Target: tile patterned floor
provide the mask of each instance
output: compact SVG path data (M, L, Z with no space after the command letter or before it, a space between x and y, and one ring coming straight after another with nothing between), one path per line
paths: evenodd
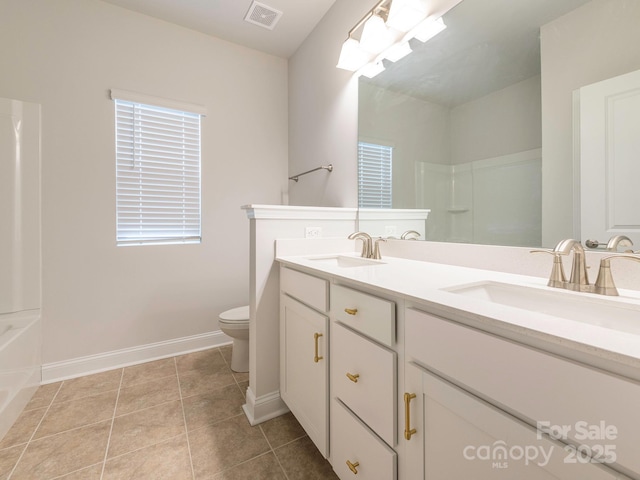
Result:
M337 479L330 466L322 457L293 416L288 414L254 427L250 426L241 408L248 383L248 375L234 373L229 369L231 348L227 346L87 376L40 387L18 420L0 443L0 480L124 480L179 480L314 480Z

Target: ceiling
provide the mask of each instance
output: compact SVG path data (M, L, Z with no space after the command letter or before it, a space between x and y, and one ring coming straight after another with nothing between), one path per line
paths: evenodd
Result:
M284 13L273 30L246 22L244 18L253 0L102 0L108 3L150 16L276 56L287 58L291 56L315 27L336 0L260 0L260 3Z
M361 77L362 81L439 104L450 106L459 105L540 74L540 45L539 38L541 26L582 5L590 0L482 0L478 1L463 1L447 13L443 18L448 28L425 44L412 39L413 53L395 63L385 61L386 70L371 80Z

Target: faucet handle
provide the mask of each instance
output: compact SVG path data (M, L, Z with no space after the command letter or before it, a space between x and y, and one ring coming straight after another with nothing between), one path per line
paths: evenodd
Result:
M598 276L595 283L595 292L601 294L612 296L617 296L618 292L613 280L610 267L610 260L616 258L623 258L640 262L640 257L638 256L626 254L620 255L611 255L601 258Z
M549 287L563 288L566 283L566 277L564 271L561 255L565 255L567 254L560 251L551 250L547 249L537 249L535 250L531 250L530 253L545 253L553 255L553 265L549 280L547 284Z

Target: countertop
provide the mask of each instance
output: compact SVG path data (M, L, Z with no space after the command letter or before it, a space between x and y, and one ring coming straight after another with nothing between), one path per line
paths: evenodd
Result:
M546 280L542 278L391 257L385 257L378 264L344 268L315 260L333 255L309 255L305 256L280 256L275 259L282 264L303 271L386 294L402 297L407 303L425 311L461 322L492 333L503 332L509 337L530 340L525 342L535 347L547 345L546 350L582 361L589 357L595 360L592 364L600 367L598 360L623 366L622 374L629 374L630 368L635 379L640 379L640 312L638 316L638 333L631 333L597 325L504 305L451 292L445 289L487 281L529 287L551 292L558 292L574 297L581 302L614 302L621 307L640 311L640 292L619 289L620 297L613 297L575 292L547 287ZM353 251L339 255L354 256Z

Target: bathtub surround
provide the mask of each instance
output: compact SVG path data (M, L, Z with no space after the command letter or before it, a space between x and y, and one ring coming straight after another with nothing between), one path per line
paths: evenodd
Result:
M0 440L18 416L41 381L41 260L40 205L40 133L41 112L40 105L0 97Z

